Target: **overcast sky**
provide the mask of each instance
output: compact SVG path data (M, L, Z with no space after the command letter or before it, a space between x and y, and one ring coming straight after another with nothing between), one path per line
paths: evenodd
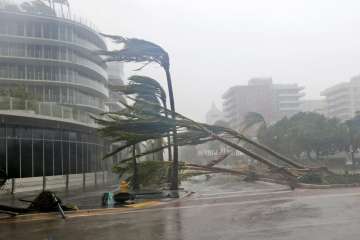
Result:
M356 0L226 0L219 1L207 0L106 0L98 1L70 0L73 12L88 18L103 32L146 39L157 43L164 47L170 54L177 110L199 120L204 120L205 114L214 100L220 108L222 104L221 96L230 86L246 84L251 77L272 77L275 83L297 83L305 87L306 99L320 98L320 91L336 83L347 81L351 77L360 73L360 1ZM160 67L151 64L143 73L157 78L166 86ZM131 76L133 67L127 67L127 74Z

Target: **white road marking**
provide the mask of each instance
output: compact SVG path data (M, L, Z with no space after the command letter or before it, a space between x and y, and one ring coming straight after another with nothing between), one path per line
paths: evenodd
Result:
M223 195L243 193L247 193L264 192L275 192L289 190L289 188L281 188L277 189L261 189L253 190L241 191L225 192L220 192L209 194L201 194L200 192L199 196L210 196Z
M286 191L268 192L253 193L249 194L240 194L227 196L209 197L201 198L185 199L185 201L193 201L204 200L221 199L233 198L240 197L255 196L272 195L288 193L292 192L294 191L288 190Z

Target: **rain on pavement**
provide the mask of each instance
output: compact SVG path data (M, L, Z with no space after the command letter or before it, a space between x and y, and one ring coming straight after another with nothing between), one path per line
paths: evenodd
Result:
M135 239L176 239L180 240L205 239L323 239L358 239L357 232L360 219L358 212L359 210L360 192L354 188L343 189L309 190L300 189L293 191L284 186L262 183L248 183L242 182L234 177L221 175L210 178L208 181L199 181L185 182L182 186L195 192L190 196L176 201L171 201L152 208L90 217L81 217L64 220L60 219L49 221L32 221L0 224L1 239L25 239L29 240L38 239Z

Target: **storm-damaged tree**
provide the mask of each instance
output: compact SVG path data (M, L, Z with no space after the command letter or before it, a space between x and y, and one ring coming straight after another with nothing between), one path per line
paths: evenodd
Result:
M124 62L130 62L145 63L139 70L151 63L156 63L160 65L165 71L168 89L169 99L171 112L170 113L173 119L175 119L175 105L174 96L170 71L170 62L168 53L160 46L151 42L140 39L131 38L127 38L120 36L115 36L113 35L101 34L105 37L112 39L115 43L124 45L121 50L107 51L99 51L96 53L105 57L104 61L109 62L115 61ZM171 182L170 188L174 190L178 189L178 174L179 168L178 155L177 132L175 127L170 131L172 132L173 150L173 158Z
M160 106L166 108L166 94L163 88L156 80L149 77L136 75L129 77L129 85L121 85L113 86L112 90L120 93L131 99L133 101L132 108L127 108L128 114L134 111L131 109L140 109L145 112L150 112L154 114L160 114ZM140 153L141 149L141 142L133 144L131 148L132 156L132 166L133 170L132 181L132 186L135 191L139 189L138 165L137 161L136 152ZM144 142L145 148L155 149L162 148L163 142L163 138L159 138ZM158 151L153 154L157 156L152 158L163 162L163 149ZM107 157L116 154L118 149L115 148L113 152L108 154ZM129 139L125 139L127 143L130 142ZM166 112L165 117L167 118L168 114ZM169 144L171 142L168 140Z
M165 112L170 112L172 111L160 107L160 112L148 111L144 111L144 108L135 108L124 103L126 110L115 113L110 113L104 114L105 118L101 119L96 119L99 124L103 126L100 131L104 136L109 138L113 141L125 141L126 143L115 151L118 152L130 147L135 144L161 138L165 138L170 130L176 128L178 133L177 138L177 142L179 146L196 145L205 143L216 140L239 151L260 162L267 166L271 172L275 172L284 177L286 181L290 183L292 188L297 181L292 169L286 167L287 163L283 160L281 165L263 157L259 154L252 151L247 148L235 142L239 140L243 140L250 143L252 140L232 129L225 127L204 124L196 122L176 112L172 112L176 117L175 119L165 117ZM149 150L136 155L136 157L141 157L161 150L168 147L163 145L161 148ZM206 170L216 170L214 167L196 166ZM123 161L129 161L133 158L123 159ZM143 104L152 104L143 101Z

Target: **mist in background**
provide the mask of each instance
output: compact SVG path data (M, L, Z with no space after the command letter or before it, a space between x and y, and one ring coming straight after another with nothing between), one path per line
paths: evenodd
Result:
M89 19L103 32L131 37L142 38L160 44L170 55L177 110L197 120L203 120L213 101L221 108L222 103L221 96L230 86L246 84L251 77L272 77L275 83L297 83L305 87L306 98L320 98L320 91L334 84L346 81L351 77L360 73L360 13L360 2L353 0L342 1L328 0L304 0L300 1L278 0L225 0L221 1L203 0L188 1L180 0L108 0L96 1L70 0L72 11ZM159 66L152 64L141 72L133 72L136 66L127 65L126 72L127 76L134 74L147 74L157 79L166 86L164 74Z

